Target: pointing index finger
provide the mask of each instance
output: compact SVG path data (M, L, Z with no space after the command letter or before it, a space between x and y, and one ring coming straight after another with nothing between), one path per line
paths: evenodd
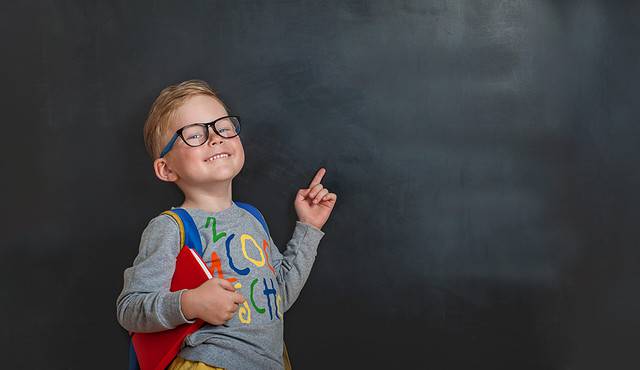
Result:
M320 183L323 177L326 172L326 169L322 168L320 168L317 172L310 184L309 187L310 188L311 188Z

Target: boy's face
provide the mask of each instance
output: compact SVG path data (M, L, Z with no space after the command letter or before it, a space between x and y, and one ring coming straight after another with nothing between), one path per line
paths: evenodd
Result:
M203 145L195 147L188 146L181 138L177 139L174 145L164 158L157 159L154 164L157 176L166 181L176 182L184 191L184 186L196 186L222 182L231 180L240 172L244 163L244 151L239 136L230 139L221 137L214 132L213 128L209 128L209 138ZM177 110L162 144L166 144L177 130L192 123L204 123L211 122L218 118L228 115L223 106L215 99L209 96L197 95L187 99L181 107ZM228 157L213 158L216 154L227 153Z

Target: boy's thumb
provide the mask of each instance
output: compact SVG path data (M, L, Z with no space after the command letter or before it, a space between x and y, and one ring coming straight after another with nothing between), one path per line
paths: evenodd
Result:
M307 195L310 191L312 189L308 188L310 189L300 189L297 194L297 196L300 200L304 200Z
M219 285L226 290L233 292L236 290L230 282L224 279L219 279Z

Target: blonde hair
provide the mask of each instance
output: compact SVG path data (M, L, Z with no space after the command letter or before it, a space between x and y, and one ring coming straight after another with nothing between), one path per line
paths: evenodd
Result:
M158 158L163 147L166 143L162 142L165 135L178 108L190 97L198 95L204 95L212 97L218 101L228 111L226 106L206 82L199 80L188 80L177 84L171 85L163 89L153 103L148 114L143 130L145 147L153 161Z

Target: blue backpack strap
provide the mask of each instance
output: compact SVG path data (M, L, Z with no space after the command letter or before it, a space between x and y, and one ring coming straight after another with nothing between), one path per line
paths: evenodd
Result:
M264 218L257 208L249 204L240 202L234 202L237 206L247 211L255 217L261 224L268 236L270 237L270 235L267 224Z
M203 250L199 232L194 220L187 211L181 208L174 208L173 210L162 212L172 217L178 224L180 232L181 247L185 245L195 250L199 256L203 256Z

